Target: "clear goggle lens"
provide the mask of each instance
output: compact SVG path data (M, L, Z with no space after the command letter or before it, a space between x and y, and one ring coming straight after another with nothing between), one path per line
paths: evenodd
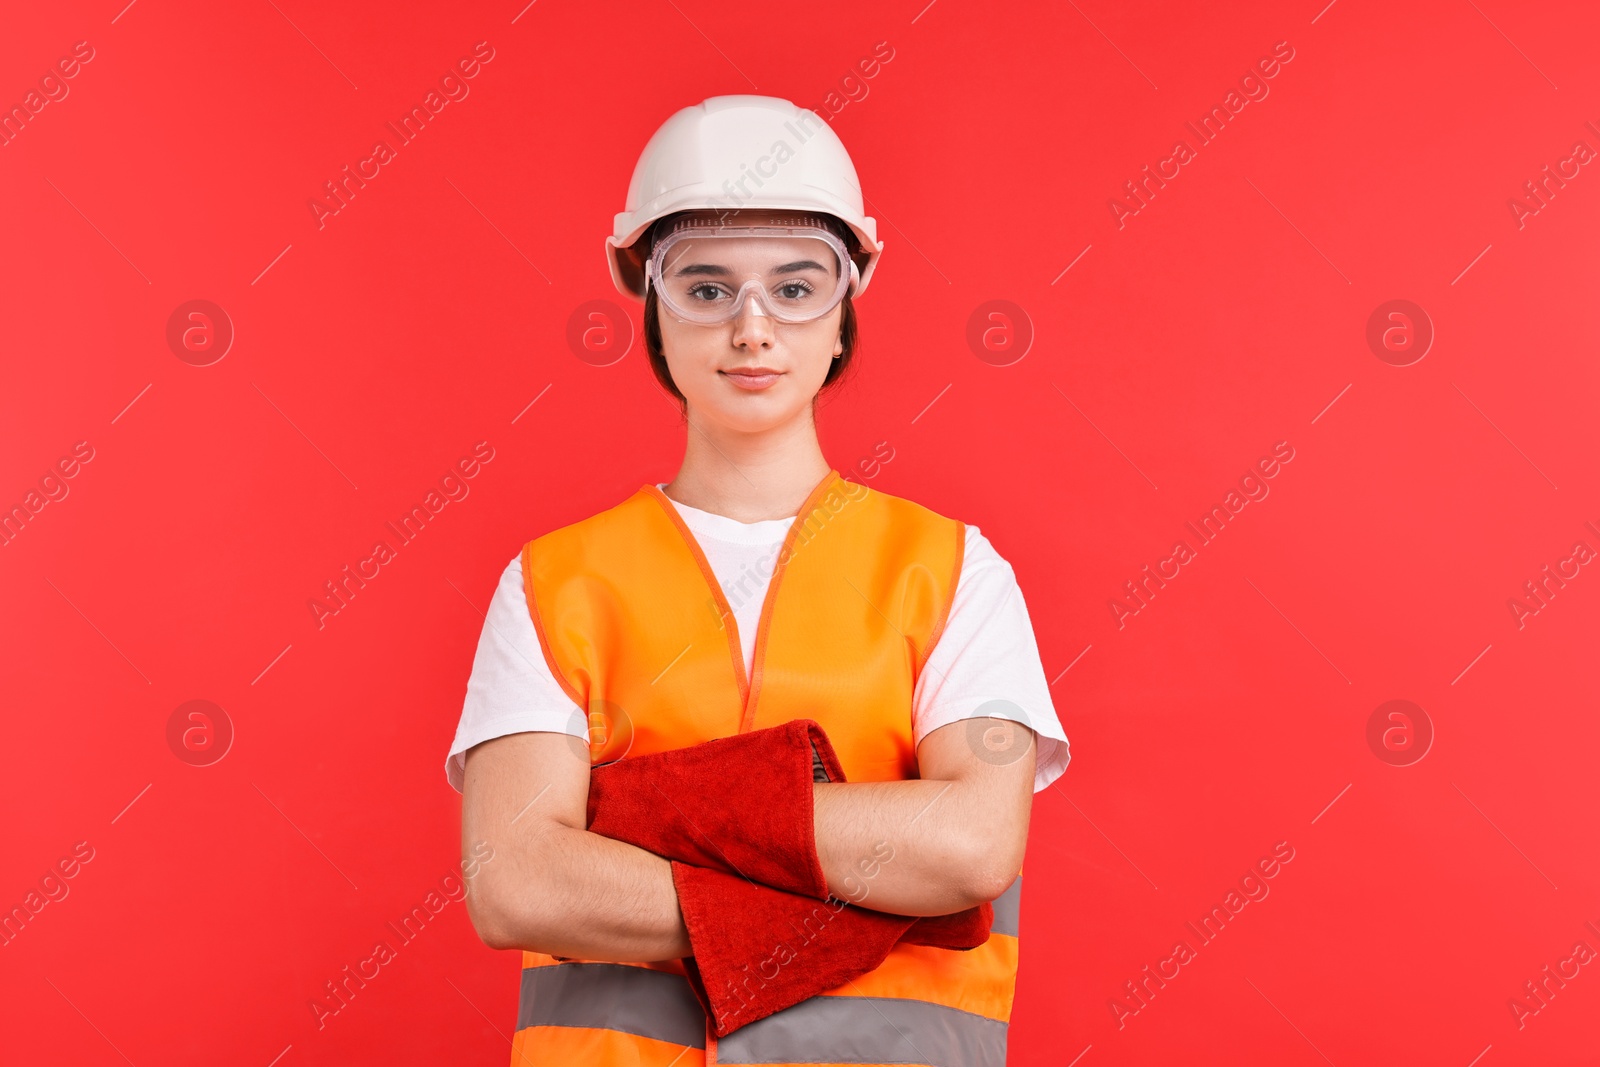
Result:
M837 307L860 275L840 238L819 223L757 226L724 226L684 221L657 242L646 274L646 285L655 287L660 300L679 320L707 325L727 322L739 315L747 301L754 302L753 314L764 314L779 322L796 323L817 320Z

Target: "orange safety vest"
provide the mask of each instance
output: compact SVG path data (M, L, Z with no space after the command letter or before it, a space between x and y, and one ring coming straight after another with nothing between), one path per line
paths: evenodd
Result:
M589 712L592 764L674 749L807 717L822 724L850 782L918 779L911 714L915 684L947 620L962 564L965 526L912 502L847 481L832 469L805 501L783 544L764 600L748 679L734 615L704 554L669 497L649 483L617 506L528 542L521 557L527 598L543 654L568 696ZM936 1067L996 1067L1003 1064L1018 961L1019 877L994 904L995 920L987 943L968 952L899 943L876 970L716 1039L679 961L622 963L562 959L525 950L512 1067L701 1067L708 1064L924 1064Z

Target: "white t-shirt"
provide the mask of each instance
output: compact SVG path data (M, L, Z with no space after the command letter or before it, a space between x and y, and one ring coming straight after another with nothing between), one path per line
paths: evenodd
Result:
M1035 732L1038 746L1034 792L1044 789L1064 772L1070 758L1067 738L1055 712L1027 609L1013 570L975 526L968 525L961 571L949 616L913 692L913 744L937 728L968 718L995 717L1021 722ZM507 734L532 731L564 732L589 740L588 714L570 699L552 674L538 642L526 598L519 552L505 568L491 602L476 652L458 727L445 767L450 786L462 791L465 751L480 743ZM748 676L762 607L780 548L794 517L746 523L673 502L706 557L734 613Z

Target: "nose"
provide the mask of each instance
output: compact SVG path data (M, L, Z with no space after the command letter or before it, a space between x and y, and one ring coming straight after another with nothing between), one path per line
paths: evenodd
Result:
M736 346L747 346L755 348L766 348L771 347L775 332L774 321L761 305L761 301L748 291L741 306L732 321L733 326L732 343Z

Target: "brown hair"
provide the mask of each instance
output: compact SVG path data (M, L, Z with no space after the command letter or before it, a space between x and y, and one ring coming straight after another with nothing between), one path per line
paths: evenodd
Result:
M674 383L664 354L656 289L652 284L646 293L643 312L645 346L652 373L665 390L677 399L680 408L686 409L687 401ZM852 296L847 292L842 301L839 338L843 351L837 358L832 359L819 394L830 389L847 373L856 349L858 337L857 322ZM824 216L824 222L845 244L848 254L860 265L862 254L860 243L852 230L832 216ZM679 212L656 221L639 240L643 258L647 260L657 235L668 224L685 213Z

